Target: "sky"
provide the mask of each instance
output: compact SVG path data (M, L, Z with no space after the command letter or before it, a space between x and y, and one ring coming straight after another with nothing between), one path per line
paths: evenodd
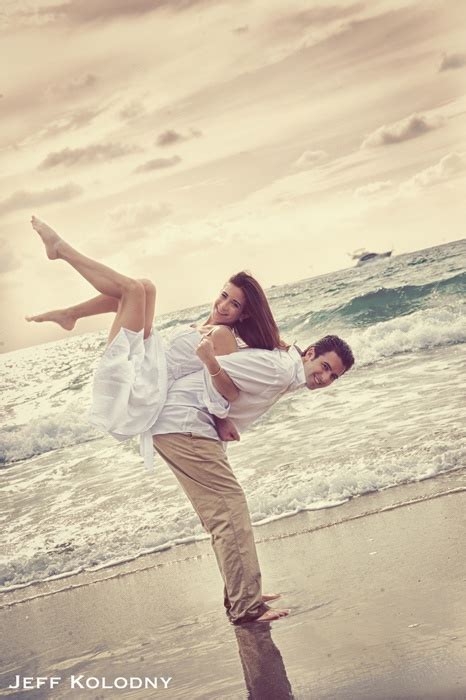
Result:
M466 3L462 0L377 0L355 1L265 0L2 0L0 19L3 65L0 89L0 352L62 338L67 333L53 324L27 324L23 316L78 303L96 293L65 261L49 261L30 223L32 213L47 222L80 251L130 276L150 278L158 288L158 314L211 301L229 275L247 268L267 287L330 272L354 264L347 255L358 248L399 254L463 238L466 215ZM103 316L79 322L73 334L106 328L111 319Z

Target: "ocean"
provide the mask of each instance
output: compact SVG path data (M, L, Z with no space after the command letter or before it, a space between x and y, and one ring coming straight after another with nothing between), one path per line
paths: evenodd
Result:
M326 390L289 394L235 443L228 446L229 459L247 496L254 526L303 511L338 507L346 501L404 483L428 479L466 466L466 415L463 377L466 359L466 239L377 261L271 289L267 292L284 339L304 347L326 333L339 334L351 344L356 358L356 367ZM2 489L0 584L4 591L107 566L207 537L170 469L157 457L155 474L145 471L136 440L120 443L95 431L87 422L92 374L106 341L106 332L81 335L0 355L1 397L0 469ZM158 319L157 326L165 336L182 324L195 322L207 316L207 305L168 314Z

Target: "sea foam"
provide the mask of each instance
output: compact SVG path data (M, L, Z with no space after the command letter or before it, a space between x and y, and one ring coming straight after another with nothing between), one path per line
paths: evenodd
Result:
M0 465L20 461L53 450L78 444L92 440L101 436L90 424L85 410L79 405L73 405L67 407L64 411L48 416L40 416L26 424L3 429L0 435Z
M375 324L369 328L348 332L345 336L353 349L359 367L375 363L380 360L400 354L458 344L466 342L466 327L465 316L457 306L448 306L418 311L411 314Z

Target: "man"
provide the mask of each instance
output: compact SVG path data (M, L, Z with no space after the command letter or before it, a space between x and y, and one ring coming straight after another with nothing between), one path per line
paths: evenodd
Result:
M234 624L246 622L272 620L286 615L287 611L268 608L262 597L260 571L246 498L228 462L221 439L233 439L235 427L241 431L262 415L284 394L303 387L313 390L326 387L352 367L354 358L348 345L336 336L326 336L302 352L294 345L287 350L244 349L229 355L215 356L211 340L206 336L200 343L198 353L206 369L177 379L171 387L164 407L151 431L155 448L173 470L206 530L210 533L213 547L224 583L224 603L230 619ZM218 433L214 414L221 419L228 415L233 424L220 425ZM222 396L231 396L233 392L237 397L230 405Z

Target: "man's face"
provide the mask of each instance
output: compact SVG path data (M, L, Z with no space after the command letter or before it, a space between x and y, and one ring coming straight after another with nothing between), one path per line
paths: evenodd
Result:
M312 346L306 353L303 359L303 364L305 375L307 388L311 390L327 387L345 372L345 367L338 354L333 351L327 352L315 357L315 350Z

